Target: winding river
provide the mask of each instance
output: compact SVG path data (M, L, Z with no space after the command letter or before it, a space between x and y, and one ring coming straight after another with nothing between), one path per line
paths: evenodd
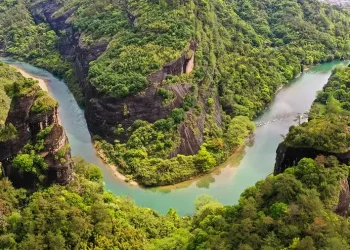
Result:
M87 161L99 166L103 172L106 189L118 195L128 196L135 200L136 204L154 209L160 213L166 213L170 207L176 209L180 215L189 215L194 213L194 201L200 194L210 194L223 204L227 205L236 203L241 193L248 187L263 179L273 171L275 159L275 152L278 145L282 140L282 135L286 134L290 126L295 123L295 118L298 113L303 113L309 109L315 97L316 92L322 88L330 76L332 68L339 64L346 64L342 62L332 62L313 67L306 73L282 88L277 94L275 99L262 115L256 121L258 126L252 142L241 152L232 157L209 175L171 187L148 189L132 186L116 178L111 171L96 154L89 134L84 116L84 112L77 104L73 96L63 81L44 70L25 63L6 58L0 58L0 61L16 66L34 77L44 79L47 83L49 91L59 103L59 110L62 124L65 129L71 145L72 154L81 156Z

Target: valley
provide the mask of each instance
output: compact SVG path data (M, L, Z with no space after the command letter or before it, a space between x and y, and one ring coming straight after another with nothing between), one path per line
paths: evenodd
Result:
M0 250L56 250L71 249L94 250L136 249L143 250L195 250L350 249L350 227L349 221L350 197L350 66L350 13L342 1L294 0L98 0L8 0L0 2Z

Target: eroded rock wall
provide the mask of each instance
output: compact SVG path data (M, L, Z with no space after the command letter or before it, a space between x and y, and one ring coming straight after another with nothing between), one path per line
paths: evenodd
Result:
M40 90L38 86L31 95L16 97L12 100L11 107L6 122L7 125L12 124L17 129L17 134L15 138L4 142L0 142L0 159L3 169L3 175L9 178L15 186L35 189L38 177L35 173L22 171L12 166L12 162L15 157L22 152L24 147L29 143L34 144L38 141L38 133L49 126L53 126L49 133L45 136L43 144L45 146L38 153L43 157L48 166L45 175L45 179L42 184L46 185L59 184L64 185L69 183L72 179L72 170L73 166L67 137L62 127L59 123L57 106L47 111L39 113L32 112L31 108L36 98L36 92Z
M340 162L345 164L349 164L350 160L350 152L344 153L335 153L329 152L308 148L298 148L288 147L282 142L277 149L276 153L276 161L274 169L274 174L276 175L284 172L286 168L292 167L297 165L300 160L304 158L308 158L315 159L318 155L329 156L335 156Z
M121 123L125 131L137 120L144 120L152 123L160 119L167 117L173 109L181 107L184 96L191 91L189 85L183 84L177 84L166 88L174 93L176 97L169 105L163 105L163 100L157 93L157 86L169 75L179 75L183 73L190 73L194 67L195 61L196 41L191 41L188 48L194 53L189 55L185 52L176 60L167 64L160 70L154 73L149 76L149 87L137 95L124 98L115 98L98 92L90 83L87 79L89 68L89 63L97 59L107 48L109 42L99 42L87 47L82 41L83 35L73 28L71 24L71 18L77 9L72 9L58 15L54 13L62 7L60 3L53 0L47 0L32 6L31 11L36 22L45 22L49 24L61 38L59 49L60 53L73 64L74 72L80 84L84 89L85 103L85 115L89 130L94 135L98 135L112 144L116 138L124 142L128 138L126 133L119 134L118 137L114 132L115 128ZM179 153L189 155L198 152L200 146L203 142L203 134L206 110L203 110L203 113L195 116L190 113L187 114L188 120L182 124L180 130L181 138L181 144L178 149L173 152L172 155ZM218 111L218 117L222 111Z

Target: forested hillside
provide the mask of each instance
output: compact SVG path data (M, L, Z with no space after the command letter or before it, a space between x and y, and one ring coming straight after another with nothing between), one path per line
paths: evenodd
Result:
M63 62L63 58L58 54L57 47L58 37L52 29L46 24L36 24L27 9L24 1L18 0L7 0L0 3L0 50L9 54L19 59L30 62L34 64L47 69L58 75L62 75L68 68Z
M254 128L249 121L262 111L271 100L279 87L294 78L309 65L348 57L350 52L349 33L350 21L348 12L313 0L265 0L261 1L239 0L224 1L188 0L161 0L157 1L111 0L92 1L88 0L8 0L0 4L0 48L6 54L44 67L65 78L79 101L86 106L86 117L90 132L95 135L96 145L124 174L144 185L153 186L177 183L208 171L222 162L236 149L244 144L246 138Z
M151 209L138 207L128 198L116 196L105 191L103 186L101 170L79 158L74 159L73 177L69 183L47 187L40 184L34 189L15 188L7 177L0 177L0 209L2 217L0 224L0 249L42 250L83 249L107 250L122 249L162 249L166 250L191 249L237 249L241 250L262 249L348 249L350 245L350 225L347 217L350 203L349 181L350 169L348 165L340 163L335 156L326 157L321 155L313 159L304 158L295 166L276 176L271 175L243 192L237 206L223 206L208 196L202 196L196 202L196 211L193 216L181 217L172 209L165 215L160 215ZM340 102L340 96L334 93L341 89L348 93L350 78L348 73L349 68L336 69L324 90L320 92L314 105L320 105L322 95L332 96ZM32 88L21 88L20 80L10 84L6 88L11 96L20 89L23 94ZM8 75L3 74L3 79L13 80L13 72L6 66L0 64L0 68L9 71ZM327 116L345 106L339 105L337 109L326 109ZM37 173L42 170L36 165L30 170ZM16 105L24 106L19 99ZM313 111L321 116L323 111ZM315 116L310 122L320 119ZM333 106L332 101L325 106ZM290 131L295 135L295 127ZM31 147L27 146L23 150L27 150Z
M7 115L9 109L9 105L10 99L6 93L5 87L9 85L14 83L20 77L20 73L19 73L14 70L9 70L9 67L4 67L2 63L0 63L0 127L4 125Z

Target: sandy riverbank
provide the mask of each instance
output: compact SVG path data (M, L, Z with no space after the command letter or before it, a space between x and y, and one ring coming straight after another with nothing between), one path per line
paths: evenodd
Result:
M109 167L115 177L126 182L132 186L138 186L140 185L136 182L132 180L128 180L127 177L122 174L118 171L118 167L115 165L108 163L107 157L105 155L101 150L99 150L95 147L97 154L103 161L105 164L105 165Z
M40 86L42 90L47 91L48 91L47 83L42 79L35 77L27 72L26 72L19 67L15 65L11 65L11 67L13 67L25 77L27 78L31 78L37 81L38 81L39 85Z

